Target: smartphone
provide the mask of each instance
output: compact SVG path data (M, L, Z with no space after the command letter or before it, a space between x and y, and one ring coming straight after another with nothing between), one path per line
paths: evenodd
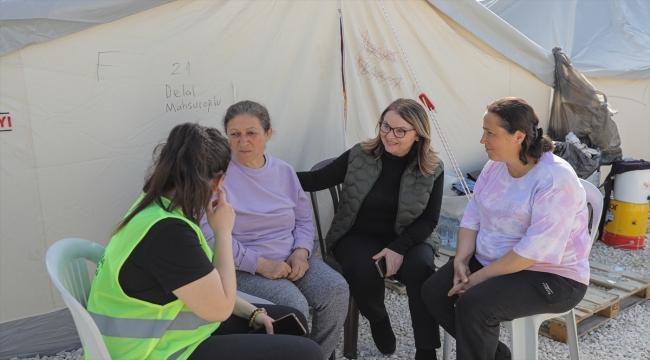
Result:
M308 333L295 314L291 313L273 321L273 330L274 334L290 335L299 336L304 336ZM259 329L251 331L250 334L266 334L266 329L264 326Z
M384 257L382 257L375 262L375 265L379 273L380 277L384 278L386 277L385 275L387 271L386 258Z

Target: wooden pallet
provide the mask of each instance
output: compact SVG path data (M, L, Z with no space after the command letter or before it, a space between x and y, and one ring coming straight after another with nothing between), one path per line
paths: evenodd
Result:
M590 287L582 301L574 309L579 337L604 324L621 313L645 301L650 299L650 279L642 275L627 271L622 272L624 281L615 285L607 282L606 277L594 274L594 270L604 272L614 271L611 267L606 265L590 262L591 273L590 283L607 289L603 290ZM560 342L567 343L567 331L564 317L558 317L545 322L540 328L540 334ZM447 262L448 258L455 255L454 251L441 248L439 252L441 256L435 260L436 268L441 267Z
M607 282L606 277L594 274L593 270L608 272L614 270L610 267L599 263L589 262L592 273L590 277L590 283L606 288L605 291L590 287L584 298L574 309L577 326L578 337L581 337L594 329L603 325L619 314L645 301L650 299L650 279L642 275L627 271L622 273L624 281L615 285ZM567 331L564 317L556 317L541 326L540 334L561 342L567 343Z

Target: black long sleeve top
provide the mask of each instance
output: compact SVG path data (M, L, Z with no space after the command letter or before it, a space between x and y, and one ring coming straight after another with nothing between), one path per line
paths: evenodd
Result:
M404 256L408 250L424 241L436 227L440 213L444 183L444 172L436 179L426 207L421 215L399 235L395 234L394 226L397 215L400 185L402 176L412 158L412 153L401 158L384 151L381 157L382 163L382 171L372 188L365 198L361 206L350 232L359 232L375 236L388 243L386 247ZM298 178L304 191L319 191L342 183L346 175L350 150L348 150L324 168L311 172L297 172Z

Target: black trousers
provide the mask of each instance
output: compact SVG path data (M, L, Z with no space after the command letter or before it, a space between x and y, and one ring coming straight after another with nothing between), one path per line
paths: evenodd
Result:
M471 288L461 296L455 295L451 297L447 295L452 287L454 274L453 257L424 283L422 290L423 299L436 320L456 341L457 358L465 360L484 360L501 359L501 348L506 345L498 342L500 322L543 313L559 313L568 311L577 305L585 295L588 286L578 282L555 274L526 270L489 279ZM473 273L483 268L482 264L473 256L469 264L470 271Z
M248 334L252 329L248 327L248 319L232 316L222 323L216 331L199 345L190 356L188 360L215 359L252 360L260 359L295 360L323 360L324 356L322 350L318 344L307 337L273 334ZM293 312L307 330L308 328L307 321L301 312L290 307L278 305L256 304L256 306L265 308L271 318L276 319Z
M350 233L341 239L334 250L334 254L337 261L342 266L343 274L349 285L350 293L354 298L362 315L372 323L382 320L388 315L384 301L385 285L376 268L375 263L372 257L381 251L388 244L383 241L372 236L359 233ZM422 285L435 271L433 250L427 245L423 243L412 248L405 254L403 262L395 277L406 286L416 349L434 349L440 347L438 324L428 310L421 296Z

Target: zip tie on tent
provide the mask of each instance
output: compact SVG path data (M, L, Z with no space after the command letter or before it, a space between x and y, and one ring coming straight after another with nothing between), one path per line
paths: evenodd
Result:
M420 101L424 104L427 109L438 134L441 140L444 149L460 182L466 197L469 201L471 198L471 193L460 168L447 141L445 136L435 114L435 107L424 92L422 91L414 71L403 48L396 31L395 30L385 8L382 0L378 0L381 6L387 21L394 35L400 49L406 62L420 94L419 97Z

